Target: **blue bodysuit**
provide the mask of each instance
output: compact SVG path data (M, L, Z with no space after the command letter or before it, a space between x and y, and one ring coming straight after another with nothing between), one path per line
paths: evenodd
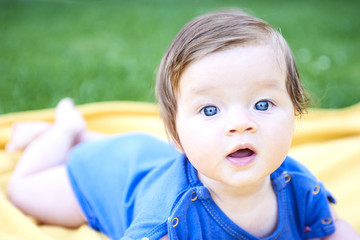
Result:
M74 191L90 226L106 234L112 239L159 239L167 233L170 239L258 239L247 232L230 220L214 202L207 188L199 181L196 170L187 159L185 155L180 153L169 144L149 135L138 133L119 136L104 140L80 144L71 151L67 167L70 180ZM299 162L287 157L283 163L271 176L272 184L277 196L278 206L278 225L273 234L265 239L297 239L320 238L332 234L335 230L329 207L329 202L334 202L333 198L320 182Z

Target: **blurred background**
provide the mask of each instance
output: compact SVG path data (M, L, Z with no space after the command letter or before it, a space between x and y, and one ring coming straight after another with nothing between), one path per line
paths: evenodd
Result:
M154 102L154 85L156 69L164 52L178 31L191 19L201 14L221 8L233 6L239 7L256 16L264 19L280 29L294 52L302 79L312 99L312 107L337 108L349 106L360 101L360 1L318 0L289 1L271 0L138 0L120 1L40 0L0 0L0 114L12 112L54 107L62 97L72 97L77 104L101 101L125 100Z

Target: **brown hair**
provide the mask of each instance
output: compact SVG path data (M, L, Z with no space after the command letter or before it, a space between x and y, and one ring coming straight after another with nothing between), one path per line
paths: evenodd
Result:
M302 114L306 108L307 102L308 101L301 83L293 55L287 43L280 33L263 20L252 16L238 9L230 9L209 13L195 18L183 27L174 39L168 48L161 61L158 71L156 85L156 93L160 110L160 114L164 122L167 132L175 143L181 146L176 127L177 101L177 95L179 91L179 83L181 75L189 64L211 53L236 45L252 44L271 43L278 54L279 63L285 64L287 77L286 82L287 90L291 98L297 114Z

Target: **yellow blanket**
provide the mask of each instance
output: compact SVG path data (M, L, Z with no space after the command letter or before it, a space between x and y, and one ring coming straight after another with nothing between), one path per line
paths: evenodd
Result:
M323 182L336 198L338 203L335 207L339 216L347 220L360 234L360 103L349 108L333 110L324 110L318 109L312 110L298 122L290 155L301 161ZM67 229L53 226L41 225L29 217L24 215L11 204L7 199L6 187L11 174L22 152L12 153L5 152L4 148L10 137L12 123L19 121L29 121L36 120L53 121L54 109L14 113L0 116L0 239L10 240L29 239L39 240L54 239L85 239L89 240L96 239L108 239L108 238L84 225L77 229ZM161 136L166 136L155 105L150 103L120 102L103 102L83 105L79 107L87 122L88 129L111 134L135 130L151 132Z

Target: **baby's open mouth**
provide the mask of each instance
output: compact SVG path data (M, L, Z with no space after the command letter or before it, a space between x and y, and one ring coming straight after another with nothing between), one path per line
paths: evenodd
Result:
M254 163L254 161L256 157L256 152L248 148L242 148L244 149L239 149L232 153L228 155L226 159L228 160L231 165L237 167L237 168L240 167L240 168L250 166L253 161Z
M244 149L240 149L235 152L228 155L228 157L235 158L242 158L252 156L254 153L255 152L250 149L246 148Z

